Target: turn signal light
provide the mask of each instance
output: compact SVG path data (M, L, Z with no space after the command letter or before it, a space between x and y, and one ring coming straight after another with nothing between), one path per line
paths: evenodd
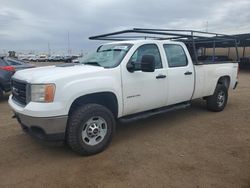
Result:
M53 102L54 98L55 90L55 86L52 84L48 84L50 85L46 85L45 88L45 102Z

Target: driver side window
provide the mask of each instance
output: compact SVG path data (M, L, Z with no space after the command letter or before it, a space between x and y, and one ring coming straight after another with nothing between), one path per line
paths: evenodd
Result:
M129 63L135 64L134 65L135 69L134 70L136 71L141 70L141 62L143 55L153 55L155 58L155 69L159 69L162 68L162 64L160 54L158 47L154 44L147 44L140 46L135 52L130 59Z

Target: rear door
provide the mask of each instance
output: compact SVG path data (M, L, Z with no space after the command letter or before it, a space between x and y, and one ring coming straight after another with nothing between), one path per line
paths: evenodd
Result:
M163 46L165 53L168 65L168 76L167 74L168 82L168 95L167 104L169 105L187 101L191 99L194 89L194 69L191 58L190 57L186 48L183 46L179 44L164 44Z

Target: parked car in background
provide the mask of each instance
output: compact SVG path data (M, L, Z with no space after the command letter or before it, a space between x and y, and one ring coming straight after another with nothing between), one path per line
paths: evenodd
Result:
M80 63L85 57L86 56L88 55L82 56L84 55L79 55L74 59L73 58L72 63Z
M16 59L5 57L0 57L0 98L2 97L4 92L9 92L11 89L11 78L12 76L16 71L26 69L35 67L34 65L26 63L22 61Z
M80 62L79 58L75 58L77 59L73 59L72 62L73 63L79 63Z
M75 55L67 55L65 56L64 57L64 62L69 63L73 63L73 60L77 59L79 56Z
M48 60L48 59L47 55L39 55L38 58L38 60L36 61L40 62L44 62Z
M49 57L48 60L48 61L53 62L63 61L64 60L63 56L59 55L53 55Z
M27 60L32 61L36 61L34 62L38 61L38 56L36 55L29 55L29 59Z
M30 55L26 55L20 54L22 55L18 55L18 60L27 61L30 59Z

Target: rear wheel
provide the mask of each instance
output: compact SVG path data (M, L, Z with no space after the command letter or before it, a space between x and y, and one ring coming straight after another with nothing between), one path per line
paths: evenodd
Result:
M213 95L208 97L207 98L207 108L208 110L217 112L222 111L225 107L227 103L228 97L228 90L226 86L224 85L218 84Z
M110 110L103 106L96 104L88 104L81 106L74 110L69 119L67 130L67 142L71 149L76 152L83 155L89 155L98 153L104 150L108 146L111 141L115 128L115 120L113 115Z

